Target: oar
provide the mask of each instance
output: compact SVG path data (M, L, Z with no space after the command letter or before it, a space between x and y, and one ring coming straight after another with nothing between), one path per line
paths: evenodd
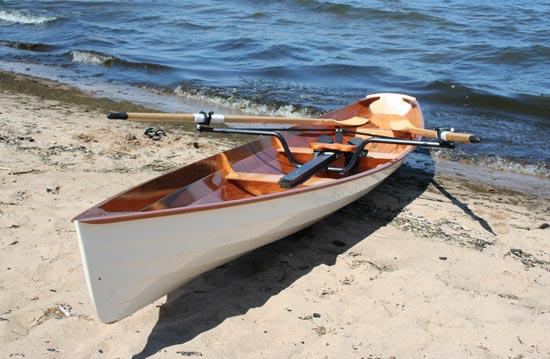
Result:
M477 136L469 133L459 133L451 131L438 131L415 127L406 117L395 115L385 115L377 114L368 118L373 122L373 124L383 129L389 129L393 131L403 132L430 138L440 138L445 141L465 143L479 143L481 139Z
M370 120L362 117L354 117L344 120L340 120L321 118L285 117L255 116L233 115L229 115L211 114L211 122L218 123L255 123L278 124L296 124L319 125L330 125L346 127L357 127L365 125ZM137 113L115 112L110 112L106 115L109 119L113 119L137 121L159 121L166 122L192 121L203 124L207 117L206 113L199 113L195 114L187 113Z

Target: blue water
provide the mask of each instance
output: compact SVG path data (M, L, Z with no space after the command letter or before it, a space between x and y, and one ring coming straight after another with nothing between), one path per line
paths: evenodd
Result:
M324 112L375 92L401 92L415 96L421 102L428 126L449 126L477 133L486 140L477 146L462 146L452 155L504 162L504 158L540 173L548 173L550 158L550 45L550 2L501 1L484 4L463 0L433 1L320 1L312 0L258 1L227 1L0 1L0 65L14 63L46 65L58 79L79 83L94 81L112 84L152 87L183 96L197 96L241 104L245 99L249 110L290 108L311 113Z

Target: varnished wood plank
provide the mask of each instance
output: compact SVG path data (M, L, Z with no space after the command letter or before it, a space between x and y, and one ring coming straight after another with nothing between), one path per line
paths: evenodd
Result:
M268 174L257 173L241 172L234 172L225 176L225 180L242 181L264 182L269 183L278 183L282 175ZM334 179L328 178L312 177L302 184L304 185L313 185L325 183L334 181Z
M356 146L352 145L336 143L319 143L315 142L317 143L310 143L310 147L312 150L323 151L331 151L350 152L354 152L356 148Z

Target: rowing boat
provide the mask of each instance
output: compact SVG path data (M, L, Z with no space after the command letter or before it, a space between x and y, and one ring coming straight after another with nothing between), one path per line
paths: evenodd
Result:
M315 123L305 125L301 123L284 131L257 129L234 130L210 126L210 122L198 121L199 131L264 135L252 142L209 157L153 179L121 193L91 208L74 218L88 287L99 319L107 323L118 321L172 291L200 274L254 249L289 235L325 217L369 192L399 167L416 145L450 146L440 131L438 142L421 142L419 135L426 135L420 106L413 97L396 94L376 94L324 115ZM347 128L343 121L356 117L366 120ZM203 120L212 119L212 115L203 113ZM325 123L321 119L332 119Z

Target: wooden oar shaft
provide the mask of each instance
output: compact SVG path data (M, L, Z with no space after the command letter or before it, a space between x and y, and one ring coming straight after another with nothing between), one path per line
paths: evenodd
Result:
M239 115L223 115L223 122L238 123L256 123L260 122L265 123L274 123L293 124L297 122L318 123L332 123L336 120L331 119L313 118L291 117L258 116ZM150 121L195 121L195 114L185 113L134 113L130 112L126 114L128 120L132 120L141 121L145 120Z
M244 115L225 115L213 114L211 119L214 123L218 122L233 123L253 123L276 124L296 124L319 125L332 125L356 127L364 125L369 121L366 118L354 117L350 119L340 121L335 119L319 118L289 117L260 116ZM183 121L196 121L203 118L203 114L179 113L161 113L111 112L107 115L109 119L119 119L137 121L154 121L169 122L174 121L178 122Z
M408 133L425 137L434 138L440 138L445 141L464 143L476 143L480 142L480 137L467 133L459 133L451 131L442 131L439 133L436 131L417 127L407 118L401 115L385 114L376 114L369 117L370 121L382 129Z
M223 122L246 123L270 123L293 124L297 123L320 124L333 124L338 122L332 119L314 118L290 117L255 116L237 115L226 115Z
M479 138L473 134L465 133L459 133L447 131L443 134L445 138L443 139L450 142L469 143L476 143L480 142ZM438 138L438 134L437 131L427 129L417 128L410 128L397 130L395 132L403 132L425 137L432 138ZM395 133L391 130L385 130L368 128L360 129L360 130L375 136L379 136L396 137ZM357 136L363 138L368 136L358 134Z

